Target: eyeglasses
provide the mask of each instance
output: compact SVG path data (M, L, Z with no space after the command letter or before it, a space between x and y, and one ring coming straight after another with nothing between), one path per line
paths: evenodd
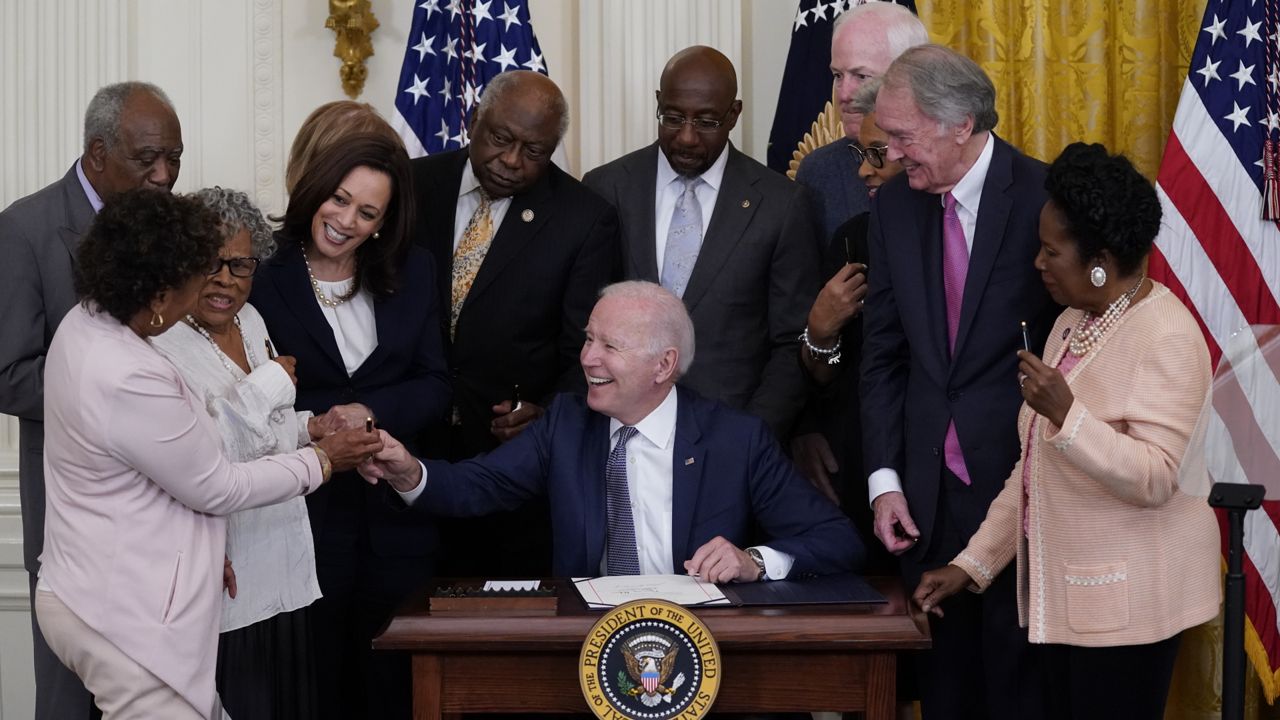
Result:
M220 258L214 260L209 267L207 273L210 277L219 274L224 265L228 268L232 276L243 278L248 278L253 276L260 262L260 257L244 257Z
M850 143L848 147L856 165L860 166L865 161L869 163L873 168L880 169L884 167L886 155L888 150L887 146L877 145L872 145L864 147L856 143Z
M719 119L703 118L704 117L687 118L678 114L657 112L656 116L662 128L674 131L680 131L685 124L690 124L697 133L712 133L719 129L725 122L732 111L732 108Z

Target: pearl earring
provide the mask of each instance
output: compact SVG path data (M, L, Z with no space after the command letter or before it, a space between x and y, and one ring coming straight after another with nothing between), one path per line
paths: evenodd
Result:
M1090 272L1090 280L1092 285L1097 288L1101 288L1105 285L1107 278L1107 274L1104 268L1100 265L1096 265Z

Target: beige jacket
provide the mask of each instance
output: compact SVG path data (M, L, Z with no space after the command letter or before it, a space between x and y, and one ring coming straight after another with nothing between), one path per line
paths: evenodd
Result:
M1208 388L1211 367L1202 335L1188 310L1162 285L1156 283L1148 297L1132 307L1066 377L1075 399L1061 430L1041 417L1036 438L1027 458L1027 434L1035 413L1024 403L1017 421L1025 460L1019 461L968 547L951 562L968 572L980 592L1017 555L1020 622L1032 643L1057 643L1084 646L1114 646L1152 643L1215 617L1220 601L1219 530L1205 499L1184 495L1177 487L1177 470ZM1055 366L1066 351L1065 331L1075 327L1083 311L1068 308L1059 318L1044 350L1048 363ZM1030 462L1028 535L1023 535L1023 462Z

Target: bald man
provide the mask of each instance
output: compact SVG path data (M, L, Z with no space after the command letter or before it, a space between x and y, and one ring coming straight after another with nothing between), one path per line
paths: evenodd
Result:
M812 189L816 211L822 225L823 248L842 223L870 209L866 186L857 175L861 160L856 161L847 146L857 142L862 116L854 107L854 95L866 80L881 77L895 58L908 48L929 42L928 34L919 18L903 6L890 2L869 2L854 7L841 14L833 23L830 66L834 99L839 107L844 135L812 152L801 162L796 174L796 181Z
M624 278L657 281L682 298L694 322L699 354L681 382L699 393L761 417L779 438L787 436L804 402L806 385L794 353L810 306L820 285L817 232L805 190L735 149L728 138L742 110L734 66L724 55L709 47L695 46L676 53L664 68L656 96L657 142L589 172L583 181L617 207L621 228Z

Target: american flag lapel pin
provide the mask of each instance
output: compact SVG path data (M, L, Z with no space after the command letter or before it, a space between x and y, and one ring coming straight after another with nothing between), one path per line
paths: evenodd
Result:
M687 466L693 465L695 463L695 459L692 457L690 457L685 460L684 464Z

